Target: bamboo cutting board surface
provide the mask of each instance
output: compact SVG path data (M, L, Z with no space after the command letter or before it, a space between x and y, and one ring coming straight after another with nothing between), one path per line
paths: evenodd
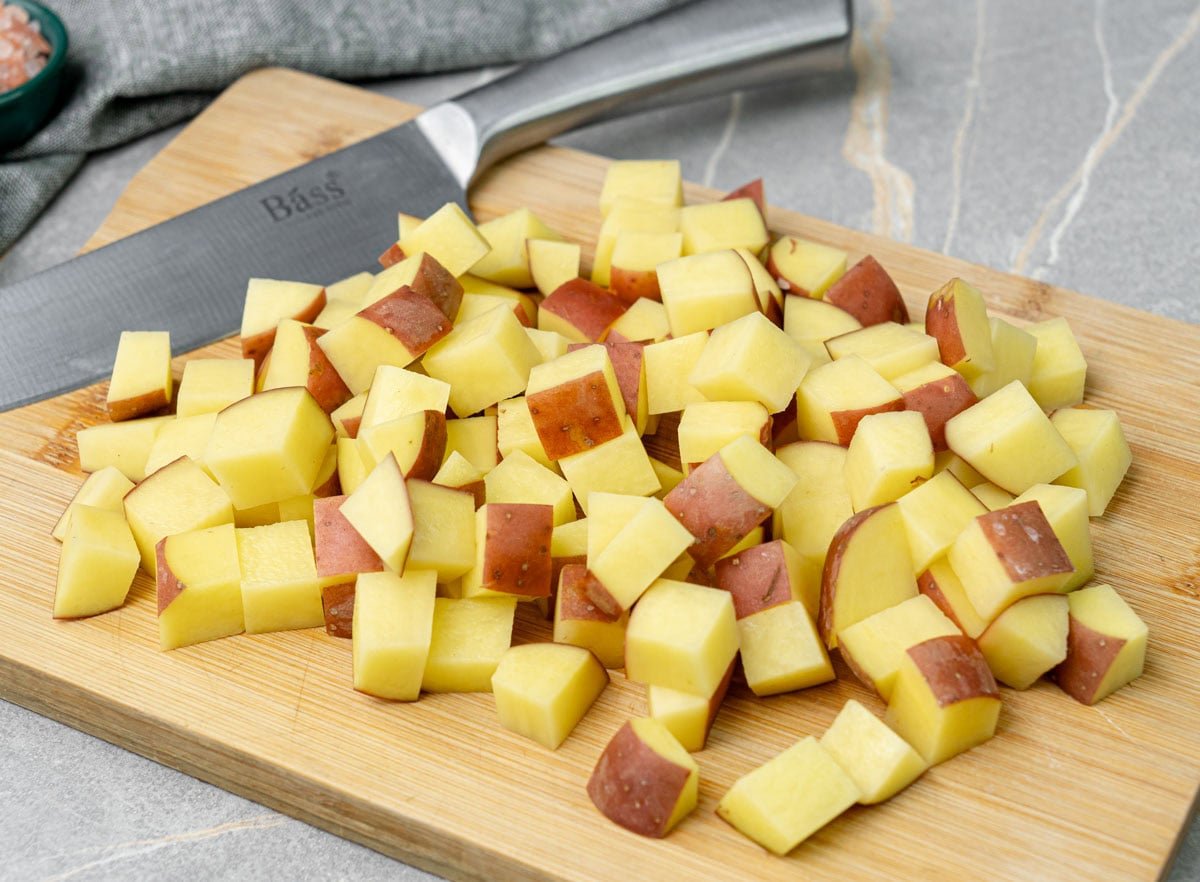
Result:
M743 688L732 692L699 759L702 777L699 808L665 841L644 840L609 823L592 808L583 786L605 742L627 717L644 713L642 689L619 675L561 749L552 753L497 726L490 695L441 695L404 705L382 703L351 691L349 644L317 630L233 638L166 653L158 652L152 583L139 575L125 609L84 621L56 622L49 617L59 550L49 530L81 480L73 434L105 419L103 384L0 416L0 696L311 823L437 873L460 879L974 879L1153 878L1165 872L1200 786L1200 523L1194 509L1200 494L1200 329L773 208L770 226L877 257L895 277L917 318L928 293L956 274L980 286L995 312L1022 320L1067 315L1089 360L1088 401L1118 410L1135 453L1134 465L1105 518L1094 523L1098 579L1113 583L1151 627L1146 675L1096 708L1084 708L1044 682L1022 695L1006 690L998 737L938 768L884 806L852 809L783 859L773 858L714 816L715 803L733 780L806 734L820 734L851 696L881 713L881 702L850 678L792 695L756 700ZM264 70L235 84L138 175L89 245L96 247L404 120L417 108L346 86L284 70ZM596 200L606 160L577 152L547 147L521 155L488 174L472 195L480 220L525 205L587 248L599 226ZM545 624L519 617L517 639L545 637ZM232 356L228 340L208 350ZM692 186L690 200L714 195Z

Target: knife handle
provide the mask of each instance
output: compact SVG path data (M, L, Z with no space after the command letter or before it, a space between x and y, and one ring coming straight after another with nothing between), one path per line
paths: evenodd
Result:
M852 25L851 0L699 0L606 35L548 59L520 67L512 73L431 108L416 119L420 127L464 187L492 163L591 120L775 82L799 73L834 70L843 66Z

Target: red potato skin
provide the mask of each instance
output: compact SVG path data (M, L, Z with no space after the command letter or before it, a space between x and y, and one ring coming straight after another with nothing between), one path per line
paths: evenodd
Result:
M799 432L796 395L793 396L783 411L772 416L772 426L771 449L776 450L787 444L796 442L800 440Z
M643 298L661 302L661 292L657 275L655 270L632 270L614 266L610 270L610 284L613 294L626 305L631 305L639 299Z
M180 582L167 563L165 552L165 548L168 537L164 537L156 544L156 570L157 614L161 615L169 606L187 587L184 583Z
M754 202L765 224L766 220L766 207L763 180L759 178L747 183L736 189L729 192L721 201L731 201L743 198L749 198Z
M448 334L452 328L452 323L431 299L409 286L404 286L360 311L358 316L376 324L388 332L412 355L419 356Z
M259 334L241 338L242 357L254 359L256 376L265 357L273 345L276 332L276 328L272 328ZM327 301L325 289L323 287L311 303L294 315L281 318L290 318L305 324L311 324L326 306Z
M390 246L379 256L378 261L381 266L386 269L404 260L405 258L405 253L400 247L398 241Z
M527 402L533 423L547 455L553 461L591 449L622 434L623 425L610 394L609 387L602 372L596 371L527 396Z
M833 633L834 600L842 562L859 527L885 505L865 509L851 516L839 528L831 540L823 568L817 625L822 640L828 645Z
M982 697L999 698L999 689L987 663L974 641L962 635L935 637L910 647L907 652L922 673L940 707L944 708L962 701Z
M926 570L917 577L918 592L928 597L939 609L948 618L961 630L964 628L956 615L953 607L947 599L931 570Z
M867 255L847 271L825 294L825 301L837 306L854 316L864 327L889 321L904 324L909 321L909 315L903 298L891 277L873 256Z
M1073 565L1035 500L985 513L976 517L989 544L1004 567L1008 576L1014 584L1049 575L1073 572Z
M733 556L718 560L715 565L715 586L731 593L734 604L736 617L740 619L777 605L793 600L795 596L795 588L790 581L781 540L774 541L746 549Z
M422 436L422 443L415 460L404 477L408 479L431 481L438 471L445 456L447 437L446 418L444 412L429 410L424 412L424 430Z
M164 389L157 389L148 393L130 398L107 402L107 408L109 417L112 422L117 422L155 414L168 408L170 404Z
M945 437L945 425L951 418L976 403L978 399L962 376L955 373L953 376L927 383L903 393L904 409L921 413L925 421L935 453L949 449Z
M322 602L326 631L331 636L352 639L353 633L352 625L356 583L352 581L345 583L322 587Z
M1097 689L1126 642L1123 638L1117 638L1092 629L1072 616L1069 620L1066 659L1053 671L1053 677L1061 689L1076 700L1085 705L1095 704Z
M627 309L627 305L607 289L581 277L564 283L552 292L542 303L540 308L560 317L580 331L589 341L600 342L604 340L609 328Z
M705 744L720 708L725 698L735 670L737 666L736 656L730 663L720 683L710 699L708 716L705 728Z
M335 464L335 468L329 478L313 490L313 496L317 498L326 498L341 495L340 481Z
M526 597L549 597L551 593L551 570L550 544L553 527L553 509L550 505L517 503L495 503L488 506L483 567L482 587L489 590Z
M948 366L953 367L967 359L968 354L962 340L955 313L954 285L952 281L942 288L930 295L925 318L926 333L938 341L941 361Z
M385 569L382 561L341 513L340 508L347 496L331 496L314 500L314 513L315 559L318 576L322 578L362 573L379 572Z
M572 555L561 557L552 557L551 569L552 599L556 596L558 590L561 583L563 569L569 566L580 565L586 567L586 555ZM553 613L553 608L551 607L551 616Z
M643 364L645 343L628 341L618 335L611 335L602 345L606 347L622 397L626 410L630 414L636 414L638 406L638 396L644 371ZM568 352L574 351L592 344L568 344Z
M683 581L704 587L716 587L715 575L711 569L706 569L698 565L694 565Z
M401 286L397 291L405 287L409 287L430 300L443 314L448 320L453 321L457 315L461 304L463 288L456 278L429 254L424 254L408 286ZM404 254L400 252L402 260ZM397 248L398 243L392 247Z
M309 353L309 362L306 386L323 410L328 414L349 400L353 395L316 341L326 331L312 326L306 326L303 330Z
M557 600L560 618L564 620L610 623L616 622L620 616L620 611L611 612L610 608L599 605L592 598L593 585L599 585L602 590L607 593L596 577L583 564L567 564L561 567L557 588Z
M848 447L862 419L869 415L888 412L901 411L905 409L904 398L897 393L897 398L875 407L833 412L831 416L838 439L839 446Z
M361 415L343 420L343 425L349 438L356 438L361 424Z
M701 569L709 568L771 514L771 509L745 491L728 471L718 452L691 471L663 500L667 509L695 538L687 551Z
M665 836L667 823L677 804L690 771L665 759L638 738L630 723L626 722L609 743L596 765L587 786L589 796L600 812L615 823L637 834L654 838Z

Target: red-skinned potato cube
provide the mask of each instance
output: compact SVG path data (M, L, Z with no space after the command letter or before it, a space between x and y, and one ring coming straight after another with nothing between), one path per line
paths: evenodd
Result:
M868 255L853 266L826 291L825 300L851 314L865 327L890 321L900 324L908 323L909 317L903 298L891 277L873 256Z
M940 363L932 363L896 378L892 382L902 393L906 410L921 412L925 420L934 451L939 452L948 449L945 438L945 423L977 402L977 398L964 378L957 372Z
M387 268L376 276L361 302L367 306L407 286L431 301L452 322L458 314L464 290L462 284L430 254L418 253Z
M731 201L743 198L749 198L754 202L765 223L766 219L766 207L763 182L762 178L757 178L728 193L721 201Z
M543 301L538 311L538 329L556 331L574 342L599 342L604 340L609 328L625 311L626 305L607 289L585 279L576 279L564 283Z
M718 560L715 565L716 585L732 594L737 618L741 619L767 608L793 600L805 600L800 573L800 562L794 551L782 540L774 541L746 549L734 555Z
M322 605L326 631L330 636L351 639L353 635L353 613L356 583L352 581L322 586Z
M465 597L504 595L532 598L551 596L552 561L550 551L553 529L553 509L551 505L522 503L487 503L476 511L476 564L463 578L463 593Z
M339 495L314 500L315 559L318 576L324 580L340 576L347 576L350 582L357 573L383 571L383 562L339 510L347 496Z
M261 391L290 386L305 386L326 413L331 413L351 398L352 393L316 341L326 332L322 329L286 319L280 322L272 349L264 363L259 385Z

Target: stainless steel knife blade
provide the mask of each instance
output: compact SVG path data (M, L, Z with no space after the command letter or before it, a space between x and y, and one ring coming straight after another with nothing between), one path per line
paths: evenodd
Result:
M849 0L699 0L532 65L428 110L409 123L330 154L0 290L0 412L101 380L110 371L122 329L168 330L177 355L237 332L247 280L255 276L328 283L365 269L393 241L397 211L425 217L450 200L466 206L466 189L476 174L491 163L590 119L615 115L621 108L653 107L677 95L686 99L773 82L790 75L840 69L853 25Z

